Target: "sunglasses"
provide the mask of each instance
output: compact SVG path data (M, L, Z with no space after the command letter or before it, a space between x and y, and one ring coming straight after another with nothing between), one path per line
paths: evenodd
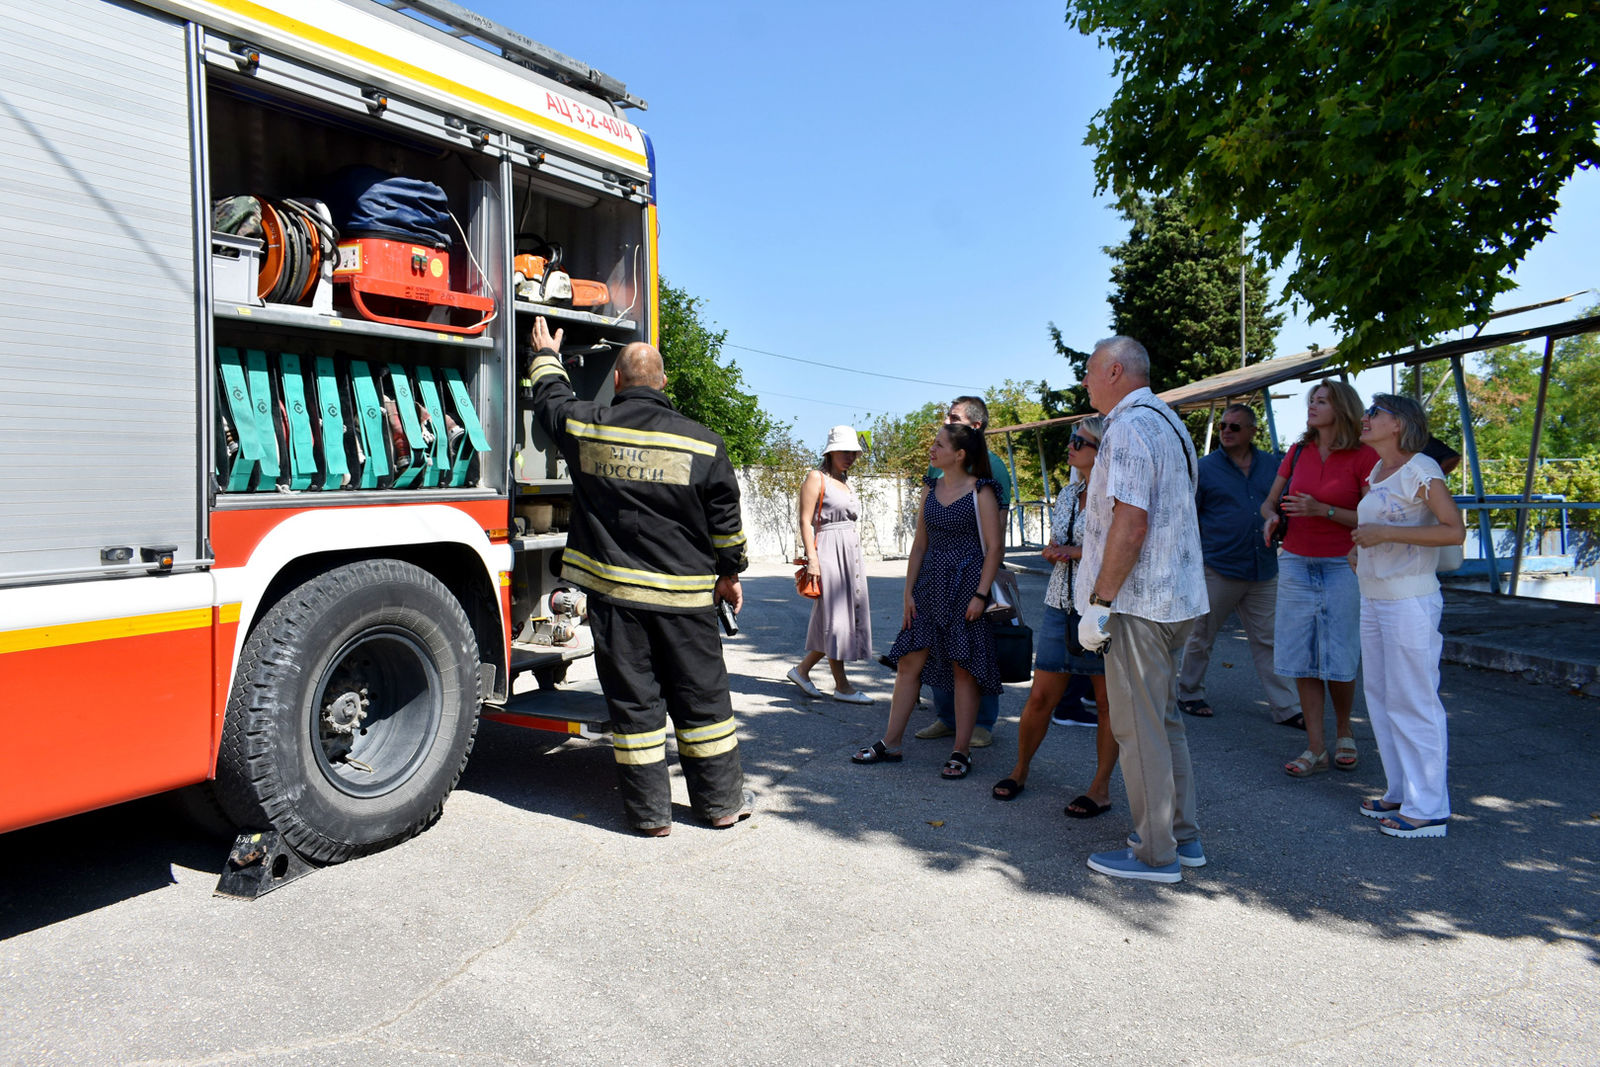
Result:
M1069 444L1071 448L1077 449L1086 447L1091 448L1098 449L1098 442L1076 434L1073 434L1070 438Z
M1394 416L1394 412L1378 404L1374 404L1365 411L1365 416L1369 419L1376 416L1380 412Z
M1237 422L1224 421L1219 424L1222 431L1239 432L1249 431L1253 432L1254 427L1250 425Z

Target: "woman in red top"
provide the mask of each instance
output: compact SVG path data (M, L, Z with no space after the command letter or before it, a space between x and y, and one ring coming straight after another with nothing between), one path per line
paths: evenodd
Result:
M1274 665L1279 676L1296 678L1307 735L1307 749L1283 767L1290 776L1305 777L1327 770L1324 682L1335 712L1336 736L1333 766L1352 771L1359 760L1350 723L1360 656L1360 605L1358 584L1348 562L1363 480L1379 459L1374 449L1360 443L1362 411L1358 394L1345 382L1323 379L1309 394L1306 432L1285 458L1262 510L1269 544L1279 522L1278 501L1289 520L1278 567Z

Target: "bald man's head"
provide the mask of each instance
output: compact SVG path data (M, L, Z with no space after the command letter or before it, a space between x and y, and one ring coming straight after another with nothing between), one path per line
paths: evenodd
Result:
M644 386L660 390L665 388L666 382L662 357L655 347L642 342L632 342L624 348L615 366L615 383L617 390L637 386Z

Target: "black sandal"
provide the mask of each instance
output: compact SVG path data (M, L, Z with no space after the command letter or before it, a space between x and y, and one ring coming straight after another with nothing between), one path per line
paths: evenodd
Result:
M1003 801L1010 801L1015 799L1025 790L1025 784L1017 781L1013 778L1007 777L996 783L992 789L992 794L995 799Z
M970 755L959 751L954 751L945 763L941 771L941 777L950 780L957 780L966 777L971 768L971 760Z
M1063 814L1071 818L1086 819L1095 817L1111 810L1111 803L1099 804L1085 794L1074 798L1063 810Z
M899 751L892 751L887 748L880 739L868 747L862 749L851 756L851 761L858 764L897 763L903 761L903 754Z

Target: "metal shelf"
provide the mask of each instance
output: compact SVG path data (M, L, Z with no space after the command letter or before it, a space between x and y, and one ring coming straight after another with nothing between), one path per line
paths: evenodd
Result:
M550 319L563 322L587 325L623 332L634 332L639 328L636 320L615 318L582 311L518 300L513 306L517 313L543 315Z
M430 330L426 326L404 327L369 321L358 317L332 316L321 314L308 308L285 305L252 306L217 302L214 306L214 314L220 319L260 325L386 338L415 343L428 343L488 350L494 346L494 339L486 336L469 336Z

